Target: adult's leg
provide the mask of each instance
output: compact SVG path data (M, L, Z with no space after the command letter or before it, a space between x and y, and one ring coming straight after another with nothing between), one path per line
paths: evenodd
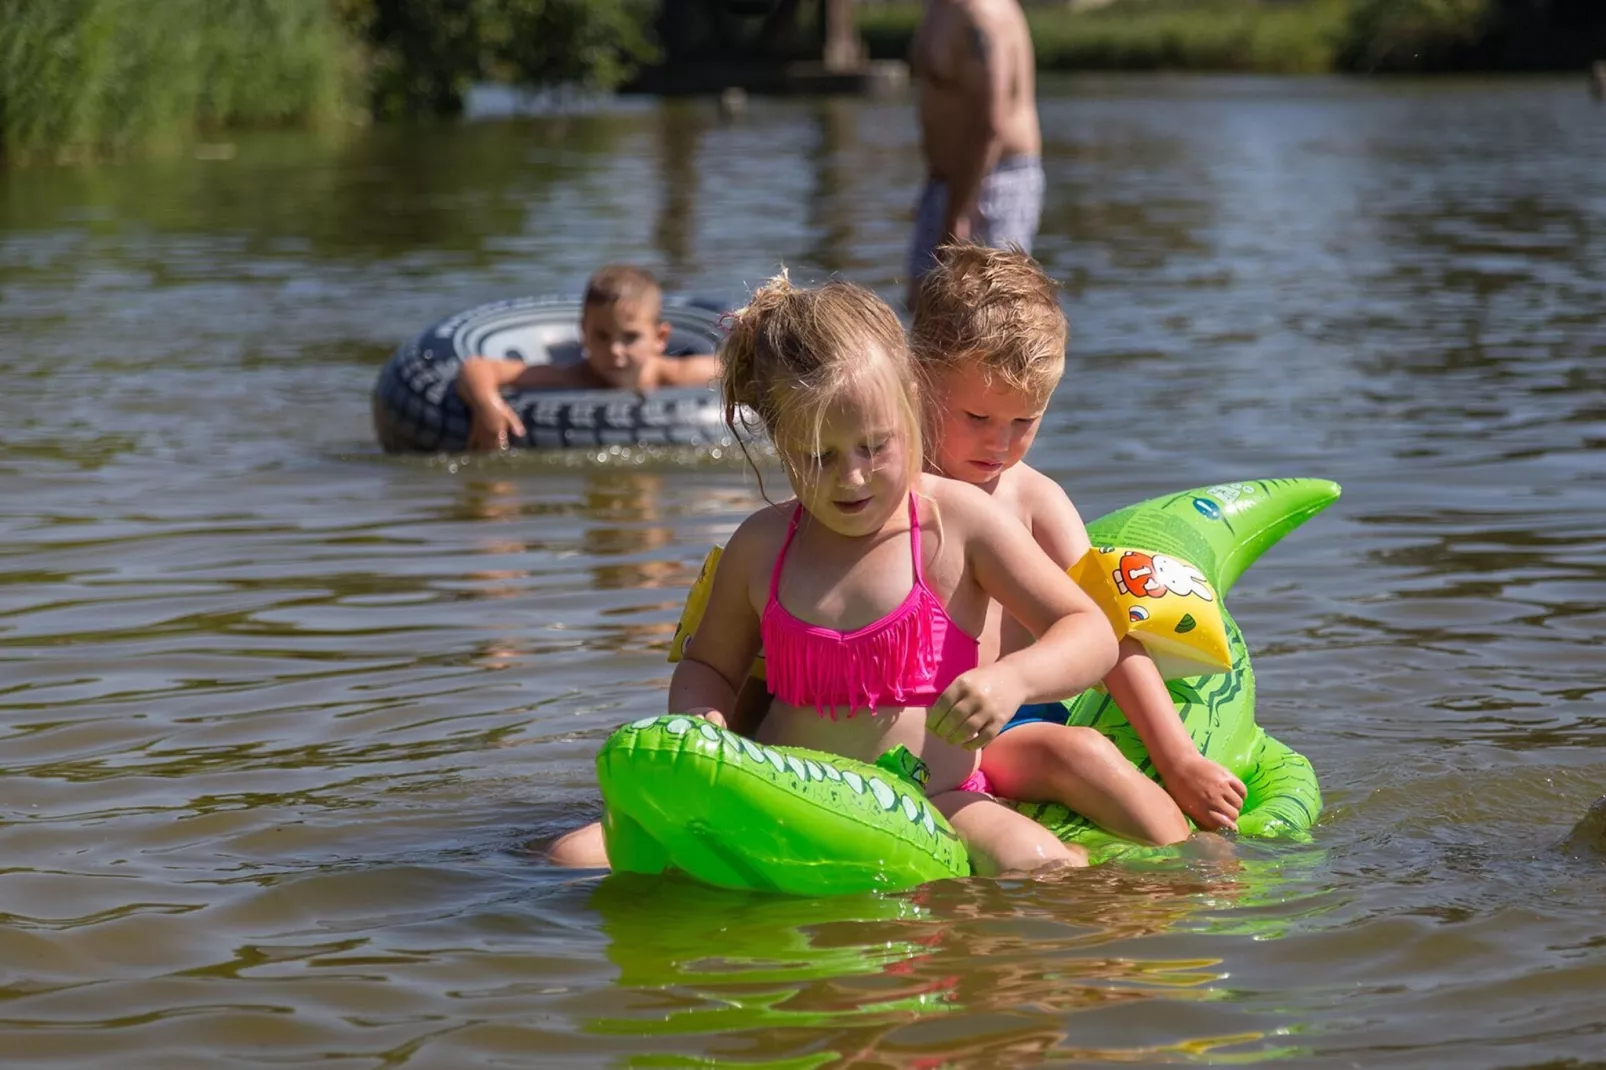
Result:
M1035 871L1048 867L1079 867L1088 865L1088 855L1083 847L1062 843L1042 826L1021 814L1004 806L988 795L976 792L954 790L931 796L930 804L946 816L969 851L973 869L977 875L988 876Z
M1017 245L1030 254L1040 224L1046 183L1040 160L1034 157L1017 157L1003 161L983 179L978 195L974 237L977 242L995 248Z
M981 769L1000 796L1025 802L1059 802L1110 832L1136 842L1159 845L1186 841L1191 831L1187 818L1163 787L1140 772L1107 737L1090 728L1039 721L1017 725L1002 733L982 751Z
M935 250L945 237L943 226L946 209L947 192L945 184L928 179L917 203L906 269L907 273L906 307L912 312L919 279L935 265Z

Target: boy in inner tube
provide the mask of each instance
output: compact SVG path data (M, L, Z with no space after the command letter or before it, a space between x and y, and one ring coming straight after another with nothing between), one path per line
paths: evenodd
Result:
M662 319L662 292L652 273L632 265L612 264L600 268L588 281L583 302L581 337L585 360L568 365L526 365L518 361L476 357L464 359L456 381L456 391L471 411L470 450L506 450L510 439L525 435L523 423L502 396L503 389L621 389L644 393L663 387L699 387L709 385L719 372L717 358L711 354L672 357L664 354L672 326Z

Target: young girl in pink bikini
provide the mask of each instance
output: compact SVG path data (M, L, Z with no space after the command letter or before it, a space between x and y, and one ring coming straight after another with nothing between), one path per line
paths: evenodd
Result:
M757 511L737 529L721 557L697 645L675 669L667 707L725 723L756 654L763 648L774 702L757 735L763 742L812 748L870 761L900 743L928 763L928 794L966 842L978 874L1033 870L1049 864L1085 864L1085 854L992 798L980 769L980 753L1022 704L1078 692L1098 682L1115 663L1116 642L1101 612L1016 522L973 486L921 473L922 448L917 370L895 314L868 290L836 281L813 290L793 288L783 275L761 288L736 320L723 350L722 392L729 420L743 408L755 413L777 448L796 499ZM993 599L1037 636L1036 642L978 668L978 641Z

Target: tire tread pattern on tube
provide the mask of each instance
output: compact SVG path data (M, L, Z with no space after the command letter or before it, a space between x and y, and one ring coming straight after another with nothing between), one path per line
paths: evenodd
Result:
M577 331L582 306L576 299L520 298L476 307L439 321L417 337L403 342L379 372L372 396L373 420L381 446L388 452L452 452L467 449L471 412L454 389L463 359L483 352L477 342L496 331L531 326ZM702 446L727 444L731 438L716 392L703 388L668 388L643 395L621 390L526 390L504 395L526 428L526 435L509 445L537 449L595 448L616 445ZM713 352L721 339L719 311L700 304L666 302L663 315L673 328L671 353Z

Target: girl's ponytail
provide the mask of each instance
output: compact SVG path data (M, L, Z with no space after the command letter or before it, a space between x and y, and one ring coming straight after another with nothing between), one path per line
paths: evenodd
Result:
M755 290L746 306L730 314L728 332L719 350L721 365L721 397L726 421L735 433L738 419L746 425L747 413L755 414L763 421L769 407L766 403L767 379L761 368L760 350L775 350L776 335L786 330L784 314L800 291L792 285L784 269Z

